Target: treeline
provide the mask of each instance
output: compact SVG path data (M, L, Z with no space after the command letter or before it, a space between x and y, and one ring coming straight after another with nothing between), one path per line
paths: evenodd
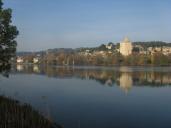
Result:
M123 65L139 66L149 66L147 65L156 66L166 66L171 65L171 54L169 55L165 55L160 52L156 52L158 53L155 53L151 55L147 54L149 55L143 54L133 54L126 57L123 57L123 55L120 59L120 64Z
M152 54L148 53L147 52L147 48L150 47L160 47L167 46L171 47L171 43L168 43L160 41L152 41L148 42L132 42L135 47L134 46L132 55L126 56L122 56L117 49L119 48L119 43L115 44L111 42L106 45L111 46L111 49L109 49L103 44L98 47L91 48L87 48L67 49L61 48L55 49L51 49L43 52L43 51L36 53L27 54L23 55L24 61L24 62L29 63L33 63L33 58L38 54L40 55L39 59L40 57L39 63L55 65L77 65L104 66L125 65L139 66L150 65L163 66L167 65L171 65L171 55L169 54L164 54L161 52L154 51L156 52ZM143 53L141 53L139 47L136 47L136 45L139 45L143 47ZM22 55L21 52L20 55Z
M133 53L132 55L127 56L123 56L119 53L111 54L107 53L106 52L104 56L99 54L97 55L88 55L72 54L68 54L62 53L56 54L50 53L52 54L48 54L42 57L39 63L41 63L53 65L77 65L96 66L112 66L121 65L140 66L152 65L159 66L164 66L171 65L171 54L167 55L162 54L161 52L158 52L151 55ZM33 59L29 56L27 59L30 57L30 62L31 64Z

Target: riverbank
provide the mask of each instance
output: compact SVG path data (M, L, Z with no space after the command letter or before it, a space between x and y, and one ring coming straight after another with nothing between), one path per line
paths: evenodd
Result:
M3 96L0 96L0 127L3 128L62 128L62 126L56 124L50 120L43 117L40 113L33 109L30 105L26 104L22 104L18 101L14 100L10 98L7 98Z

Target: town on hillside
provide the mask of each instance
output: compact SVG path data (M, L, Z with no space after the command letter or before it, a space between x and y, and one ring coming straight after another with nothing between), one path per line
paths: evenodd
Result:
M140 42L131 42L128 37L126 37L119 43L115 43L109 42L107 45L103 44L98 47L88 48L78 48L74 49L68 48L63 48L49 49L45 51L35 52L18 52L15 58L11 59L13 63L22 64L41 64L62 65L86 65L103 66L124 65L161 65L159 66L167 65L171 65L171 43L162 42L162 41Z

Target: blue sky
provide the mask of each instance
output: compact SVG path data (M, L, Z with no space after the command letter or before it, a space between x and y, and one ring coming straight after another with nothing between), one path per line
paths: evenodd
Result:
M4 0L4 6L9 7L13 9L13 23L19 28L20 34L17 39L18 43L18 51L35 51L47 49L52 48L57 48L62 47L66 48L87 47L97 46L103 43L114 42L118 42L123 39L123 37L127 36L133 41L143 41L160 40L164 41L171 42L171 7L171 0Z

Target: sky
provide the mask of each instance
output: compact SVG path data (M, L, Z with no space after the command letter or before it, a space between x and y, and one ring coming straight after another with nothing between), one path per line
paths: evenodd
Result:
M149 41L158 40L162 41L171 42L171 0L3 0L5 8L13 8L13 24L17 26L20 33L17 39L18 44L17 51L34 51L45 50L51 48L68 48L87 47L91 47L98 46L103 43L105 44L109 42L117 43L121 41L125 36L129 37L131 41Z

